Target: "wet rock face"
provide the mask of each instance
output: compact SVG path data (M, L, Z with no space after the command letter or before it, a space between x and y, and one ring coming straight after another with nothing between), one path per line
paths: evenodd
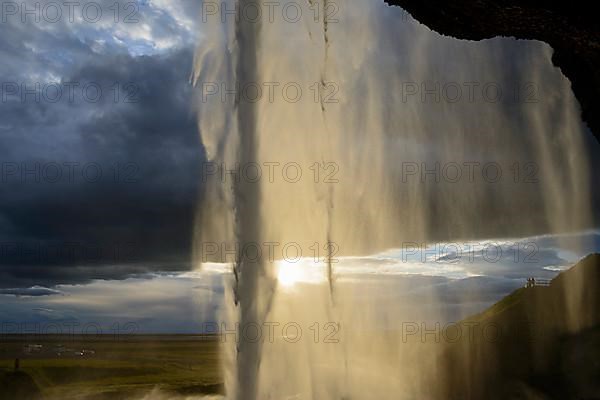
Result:
M416 19L439 33L461 39L480 40L497 36L513 36L520 39L536 39L549 43L554 50L553 61L572 82L573 90L582 107L582 116L598 140L600 139L600 25L595 19L594 2L579 0L558 3L551 0L384 0L388 4L402 7Z

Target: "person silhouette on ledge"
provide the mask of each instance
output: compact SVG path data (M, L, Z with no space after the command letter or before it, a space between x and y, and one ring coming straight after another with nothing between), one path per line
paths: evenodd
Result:
M17 371L19 370L20 366L20 362L19 358L16 358L14 364L14 370Z

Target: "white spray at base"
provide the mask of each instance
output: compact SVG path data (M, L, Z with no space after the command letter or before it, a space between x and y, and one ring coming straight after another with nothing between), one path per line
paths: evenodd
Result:
M403 317L394 303L382 310L361 295L360 285L350 286L336 282L334 255L359 255L411 243L468 238L510 236L580 229L591 221L585 133L569 83L551 63L551 49L543 43L497 39L475 43L444 38L406 17L402 10L375 0L279 2L272 15L267 1L239 0L240 19L220 11L235 9L235 1L219 3L219 12L203 15L201 44L197 48L193 80L198 90L198 123L208 160L218 167L217 173L207 174L194 238L198 265L206 261L206 242L238 251L222 317L230 327L239 322L240 328L282 326L292 322L302 329L303 336L295 342L283 333L272 342L243 334L222 346L227 397L233 399L385 399L422 398L428 391L426 376L444 375L435 368L434 355L402 344L392 328ZM288 243L327 264L328 284L285 288L277 280L278 263L265 254L251 258L243 251L248 245L278 243L274 258L282 258L281 249ZM571 298L573 326L577 326L578 299ZM252 172L235 176L219 171L239 169ZM263 12L260 18L248 17L253 9ZM301 10L292 19L290 7ZM324 340L334 330L334 342Z

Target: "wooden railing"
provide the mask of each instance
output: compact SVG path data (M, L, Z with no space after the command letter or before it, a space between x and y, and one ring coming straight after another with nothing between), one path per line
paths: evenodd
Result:
M541 279L533 277L529 278L528 277L525 287L529 288L538 286L539 287L547 287L551 285L552 280L550 279Z

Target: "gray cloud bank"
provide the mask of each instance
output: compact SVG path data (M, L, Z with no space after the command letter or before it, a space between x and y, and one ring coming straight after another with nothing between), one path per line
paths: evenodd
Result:
M191 106L192 91L188 82L193 54L189 20L195 6L183 6L171 11L159 1L154 5L140 5L137 24L118 25L105 21L93 24L82 21L71 23L65 18L53 24L28 19L25 24L9 15L0 25L0 72L2 88L0 112L0 289L82 282L92 279L122 278L137 273L157 270L180 270L188 268L193 217L197 199L200 166L204 156ZM63 91L57 102L57 87Z

